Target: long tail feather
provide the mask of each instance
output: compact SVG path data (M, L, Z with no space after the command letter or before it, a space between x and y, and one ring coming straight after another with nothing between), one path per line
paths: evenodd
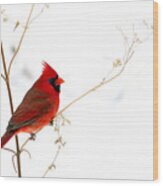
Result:
M12 133L6 132L1 138L1 148L3 148L8 141L13 137L15 133L14 132Z

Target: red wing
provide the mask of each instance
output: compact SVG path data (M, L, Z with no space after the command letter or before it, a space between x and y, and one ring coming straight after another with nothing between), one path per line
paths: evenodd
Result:
M8 131L15 130L16 130L22 127L33 124L36 120L40 118L41 116L50 112L54 103L53 104L51 100L50 102L49 96L47 94L35 89L32 89L27 93L22 102L17 109L11 118L7 129Z

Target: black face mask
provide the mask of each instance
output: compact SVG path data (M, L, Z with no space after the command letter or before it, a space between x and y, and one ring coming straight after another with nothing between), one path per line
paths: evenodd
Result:
M50 78L48 81L50 84L54 89L55 90L58 92L60 92L60 85L56 85L56 80L58 79L58 75L54 78Z

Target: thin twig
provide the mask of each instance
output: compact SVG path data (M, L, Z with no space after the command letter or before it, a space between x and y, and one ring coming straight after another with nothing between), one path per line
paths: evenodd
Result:
M44 4L40 11L37 15L33 16L33 17L30 22L29 24L31 25L33 22L41 16L41 13L42 15L46 7L45 4Z
M10 152L14 154L15 154L17 153L13 150L9 148L5 148L7 147L4 148L2 149Z
M10 107L10 108L12 115L14 110L13 106L12 97L10 85L9 81L9 77L7 73L7 70L5 57L4 52L3 45L1 42L1 49L2 61L5 75L7 90L9 95Z
M48 173L52 168L56 169L56 167L55 163L57 159L57 157L58 157L61 150L61 146L58 146L58 148L54 158L49 166L45 172L42 177L46 177L46 176Z
M30 159L32 158L31 154L28 150L24 149L22 149L20 153L25 152L27 153Z
M18 172L16 168L15 161L15 157L18 155L14 154L12 157L12 161L13 167L16 173Z
M7 72L6 62L4 52L3 45L1 42L1 50L2 60L5 76L6 82L5 80L7 89L9 99L11 114L15 113L14 112L14 110L12 96L10 84L10 81L9 76ZM16 146L17 154L16 158L17 156L18 175L20 178L21 176L21 164L19 150L19 140L17 134L15 137Z
M10 75L11 67L15 58L19 51L23 41L25 35L28 28L29 23L32 15L32 13L34 9L34 3L32 6L29 14L24 28L22 35L20 38L18 45L11 59L9 65L7 73L8 71L8 75Z
M22 145L20 149L20 151L22 151L26 144L30 141L30 136L29 139L28 137Z

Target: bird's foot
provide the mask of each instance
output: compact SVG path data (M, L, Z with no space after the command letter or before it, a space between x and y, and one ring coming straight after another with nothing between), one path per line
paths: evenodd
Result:
M52 126L54 125L54 120L53 119L51 120L49 125Z
M29 134L31 135L30 138L30 140L34 140L32 141L36 140L36 134L34 133Z

